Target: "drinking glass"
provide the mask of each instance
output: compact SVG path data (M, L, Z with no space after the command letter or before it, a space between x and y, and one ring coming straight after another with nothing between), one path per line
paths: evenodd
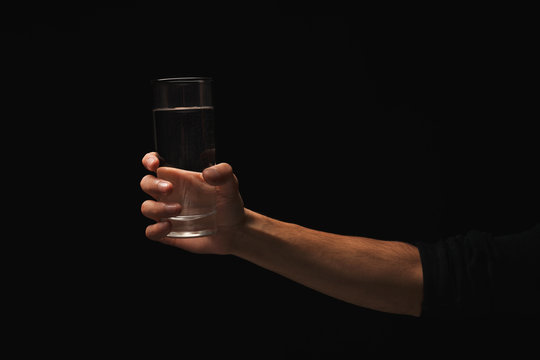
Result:
M172 225L171 232L166 236L173 237L193 237L206 236L216 232L216 195L215 188L205 182L202 176L202 171L206 168L215 164L214 119L211 92L211 78L204 77L160 78L152 82L154 99L153 112L155 148L160 160L160 166L157 170L157 177L173 183L173 192L162 197L157 200L168 203L178 202L182 207L180 215L168 218Z

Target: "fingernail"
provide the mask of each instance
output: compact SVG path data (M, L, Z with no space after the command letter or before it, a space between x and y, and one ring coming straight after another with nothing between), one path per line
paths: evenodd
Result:
M180 204L176 203L171 203L173 204L166 204L165 207L166 211L171 214L179 214L181 209L181 208Z
M151 167L156 163L156 158L154 157L149 157L147 160L147 164L150 168Z
M167 182L163 181L159 181L157 185L159 190L159 191L163 192L167 192L169 190L170 184Z
M206 175L211 177L214 178L218 177L219 175L218 171L213 167L208 167L210 168L207 168L203 171L207 174Z

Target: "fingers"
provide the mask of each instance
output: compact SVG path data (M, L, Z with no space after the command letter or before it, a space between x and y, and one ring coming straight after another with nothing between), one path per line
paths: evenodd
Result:
M140 185L141 189L146 193L156 199L168 194L172 191L173 185L169 182L165 180L159 179L152 175L147 175L142 178Z
M220 187L220 192L225 196L232 196L237 195L238 191L238 181L235 175L234 175L232 167L226 163L220 163L220 164L210 167L204 170L202 174L206 182L211 185Z
M142 214L148 218L158 221L162 219L179 215L182 209L181 205L177 203L167 203L159 202L151 200L147 200L142 203L141 208Z
M149 239L157 241L162 241L171 230L171 224L168 220L162 221L160 220L163 219L179 215L182 209L181 205L177 203L165 203L148 200L141 205L141 211L145 217L158 221L155 224L147 226L146 231L146 235Z
M157 222L156 224L150 225L146 228L146 235L150 240L159 241L160 241L166 237L166 236L170 231L172 226L170 222L168 221L164 221L162 222Z
M143 165L146 169L150 171L155 172L159 166L159 157L157 153L155 152L150 152L145 155L142 160Z

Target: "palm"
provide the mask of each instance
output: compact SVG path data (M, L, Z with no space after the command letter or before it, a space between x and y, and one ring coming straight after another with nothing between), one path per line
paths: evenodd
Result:
M182 248L191 252L202 253L226 254L230 252L231 245L240 226L244 221L244 205L238 189L236 178L232 174L232 168L228 179L222 183L219 178L213 179L210 175L206 181L202 174L173 168L162 167L157 169L158 178L165 179L173 184L173 191L157 200L165 202L178 202L183 206L182 214L188 215L193 209L208 206L212 206L215 199L217 233L211 235L197 238L176 238L168 237L162 240L165 243ZM212 181L212 185L208 184L207 180ZM211 199L212 204L210 204L207 199Z

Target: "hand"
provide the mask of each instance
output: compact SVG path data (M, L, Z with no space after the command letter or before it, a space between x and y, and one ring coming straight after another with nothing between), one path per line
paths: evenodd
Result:
M182 192L183 181L176 182L176 189L172 182L147 174L141 181L140 185L143 191L151 196L156 200L146 200L140 208L143 215L156 221L156 224L149 225L146 230L146 236L150 239L181 248L188 251L198 253L227 254L231 253L234 241L245 221L244 205L238 189L238 182L230 165L222 163L206 169L202 172L202 179L208 184L216 187L216 210L217 232L210 236L195 238L171 238L166 236L171 228L170 221L160 221L172 216L180 215L182 209L181 204L165 202L169 195ZM159 160L157 154L153 152L145 155L142 160L144 166L148 171L157 172L159 167ZM167 168L168 173L175 172L174 177L182 179L186 172L182 170ZM185 182L190 182L187 178Z

